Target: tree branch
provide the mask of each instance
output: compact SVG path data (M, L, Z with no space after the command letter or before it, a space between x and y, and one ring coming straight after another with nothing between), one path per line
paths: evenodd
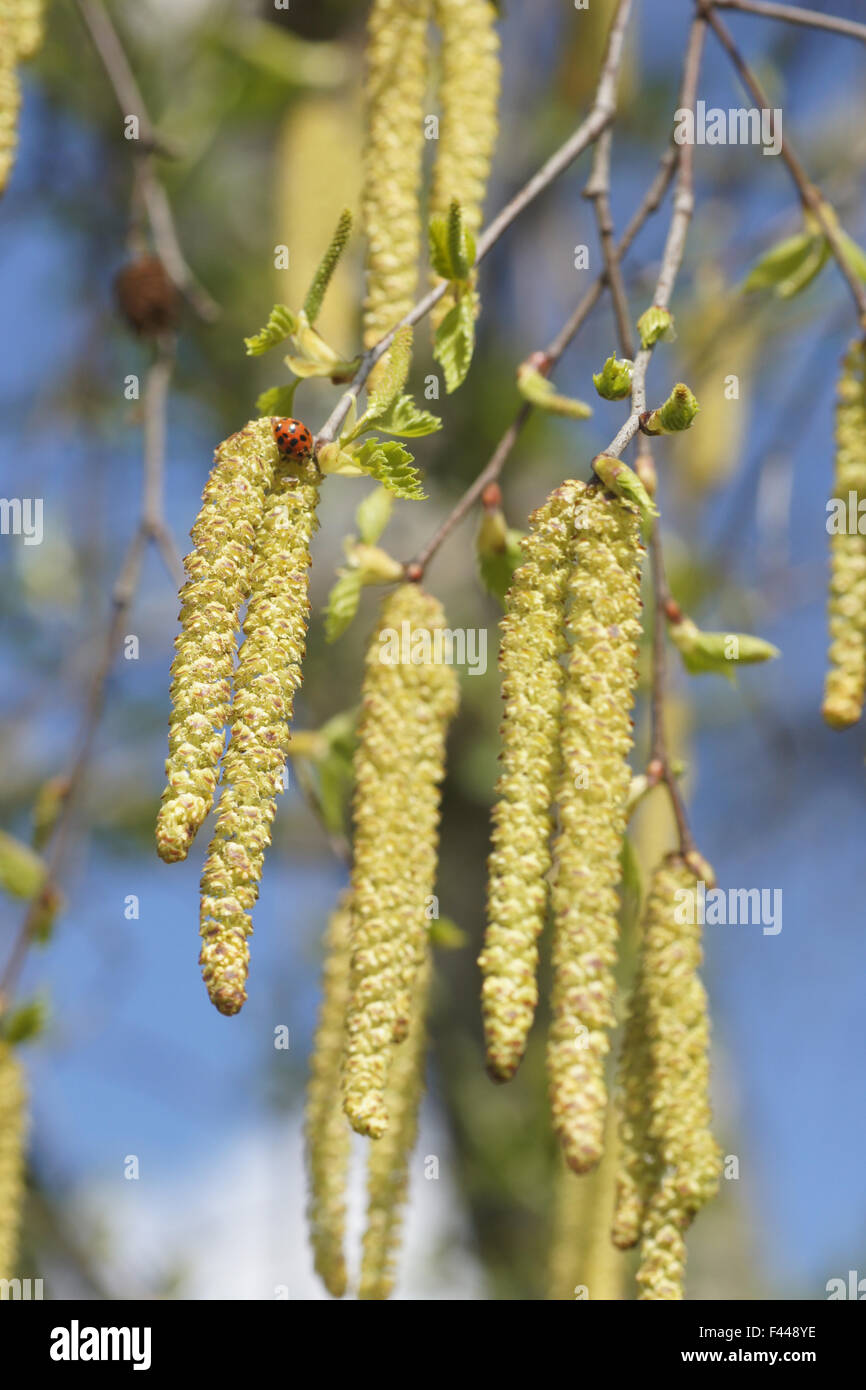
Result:
M855 38L866 43L866 24L840 17L824 15L802 7L784 4L772 3L768 0L714 0L716 7L730 9L763 17L772 18L802 26L820 29L840 35Z

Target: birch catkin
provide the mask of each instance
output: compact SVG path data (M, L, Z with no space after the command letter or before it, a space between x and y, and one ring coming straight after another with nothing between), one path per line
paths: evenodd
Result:
M346 1210L345 1186L350 1154L350 1130L341 1105L340 1074L349 986L351 900L346 894L330 918L326 935L321 1004L313 1047L305 1120L306 1145L309 1175L309 1196L308 1211L315 1268L331 1295L341 1298L348 1287L343 1247Z
M367 123L362 196L362 216L367 238L367 292L364 307L364 346L370 347L402 318L413 305L417 285L421 230L419 199L422 172L424 99L427 79L428 24L431 0L374 0L368 22L366 95Z
M269 844L276 794L283 789L284 764L290 736L294 694L301 683L309 605L308 592L311 536L315 530L319 475L315 463L280 458L256 536L256 555L250 574L251 595L243 629L245 636L235 674L230 738L223 764L223 785L216 825L201 880L201 970L212 1002L222 1014L236 1014L244 1002L249 952L246 937L253 930L249 914L257 898L265 848Z
M858 504L866 498L866 351L862 342L854 341L846 354L838 387L836 414L836 448L834 498L840 500L845 527L831 534L830 545L831 574L829 604L830 647L823 706L823 717L831 727L842 729L856 723L861 716L866 682L866 537L858 532L856 520L853 532L849 529L849 494L853 493Z
M158 852L167 863L184 859L213 802L231 703L231 682L241 610L249 595L256 535L278 457L269 418L253 421L218 447L214 466L203 492L203 505L191 533L195 548L184 562L189 579L181 591L181 632L176 641L172 675L167 780L156 828Z
M488 880L488 922L480 965L483 974L482 999L488 1070L497 1081L509 1080L521 1062L537 1001L537 942L546 914L552 807L559 764L559 728L564 674L560 659L567 646L564 630L564 610L571 565L574 507L582 485L564 483L532 517L530 534L523 543L524 560L515 572L502 625L500 663L504 704L501 755L502 769L497 785Z
M25 1119L26 1092L20 1066L11 1047L0 1040L0 1279L10 1279L16 1276L15 1264L25 1183L24 1145L26 1124Z
M367 652L355 770L351 997L348 1011L343 1080L346 1113L355 1129L379 1140L389 1120L384 1091L395 1043L404 1039L410 1024L413 985L427 946L425 913L435 886L439 813L439 785L443 777L447 725L457 709L457 678L434 644L441 643L445 619L440 603L413 584L404 584L385 599L378 628Z
M701 961L701 930L694 907L696 877L679 856L669 855L655 872L645 913L635 993L639 1001L636 1012L644 1030L646 1053L638 1067L649 1117L646 1133L650 1150L650 1192L633 1164L635 1134L624 1125L622 1134L633 1155L619 1185L617 1219L624 1229L634 1225L635 1197L640 1208L642 1244L637 1276L640 1300L682 1300L686 1253L684 1234L699 1209L716 1193L720 1176L721 1154L712 1136L709 1094L709 1028L707 998L698 973Z
M474 233L479 229L492 157L498 131L497 113L500 84L499 40L496 28L496 6L489 0L434 0L434 14L442 36L439 102L441 114L431 194L431 214L446 216L453 199L460 203L465 227ZM447 294L433 309L433 323L440 321L449 306Z
M607 1099L603 1072L614 1020L614 968L617 954L619 857L625 827L630 771L627 759L632 743L632 708L640 627L640 561L643 551L636 513L600 488L580 485L574 517L575 545L566 621L571 647L562 706L561 729L562 772L557 792L560 830L555 842L552 899L554 918L552 1018L547 1052L553 1120L570 1166L579 1174L594 1166L601 1157Z
M383 1300L389 1297L394 1285L394 1263L399 1242L402 1211L407 1198L409 1181L408 1166L417 1135L418 1117L423 1091L426 1032L425 1015L432 968L428 951L418 973L412 1001L412 1016L407 1039L396 1051L385 1096L389 1124L386 1134L371 1146L369 1155L367 1224L363 1240L359 1298L363 1300Z

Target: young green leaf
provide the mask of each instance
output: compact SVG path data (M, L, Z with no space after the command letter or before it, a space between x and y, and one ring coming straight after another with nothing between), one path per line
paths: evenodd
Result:
M601 454L592 459L592 468L607 489L636 507L639 511L643 528L647 531L652 525L653 519L659 516L659 511L638 475L617 457Z
M379 415L371 422L379 429L388 434L405 437L422 437L437 431L442 427L442 420L429 412L418 407L410 395L403 395L386 411Z
M758 663L778 657L781 653L773 644L751 635L719 632L704 632L689 617L669 626L671 640L679 651L685 667L690 674L712 673L721 675L735 681L737 665Z
M356 522L361 541L367 545L375 545L383 533L390 519L393 509L394 497L384 486L380 485L371 491L361 502L356 511Z
M376 384L369 396L369 408L367 414L372 419L385 412L401 398L408 377L412 356L413 330L411 326L403 326L397 330L390 346L381 363L381 370L376 379Z
M260 416L271 416L284 417L293 415L293 404L295 392L300 382L296 381L287 385L272 388L262 393L257 399L256 408Z
M35 998L17 1006L3 1016L0 1022L0 1037L6 1043L13 1046L32 1040L44 1032L48 1019L48 1007L44 999Z
M325 634L327 643L333 643L345 632L353 620L358 610L363 583L360 569L350 568L340 572L329 594L325 614Z
M553 414L575 419L589 418L592 414L592 408L584 402L558 394L550 381L534 368L525 363L520 366L517 375L517 385L522 396L538 408Z
M469 370L474 349L475 333L475 316L477 297L474 293L465 293L460 296L436 330L434 348L434 357L443 369L447 393L452 393L462 384Z
M397 497L409 500L422 500L426 497L418 471L412 467L413 457L401 444L393 440L383 441L373 437L347 451L363 472L377 479Z
M330 243L316 271L304 301L303 310L309 323L313 324L318 316L324 296L336 267L349 239L352 225L352 215L350 209L344 209L340 216L338 223Z
M462 210L459 203L455 198L450 205L448 219L448 256L452 273L450 279L467 280L471 273L475 258L475 246L474 239L464 224Z
M273 307L266 326L255 335L244 339L245 347L247 355L258 356L279 345L296 332L300 320L286 306L278 304Z
M812 251L815 238L812 234L804 231L785 238L772 247L754 265L742 285L743 292L774 288L787 279L801 267Z

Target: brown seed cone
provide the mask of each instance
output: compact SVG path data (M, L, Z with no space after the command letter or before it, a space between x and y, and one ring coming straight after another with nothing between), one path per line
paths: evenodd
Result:
M115 278L115 292L118 306L131 327L143 337L156 337L175 328L179 319L180 303L179 293L158 256L151 254L144 254L127 263Z

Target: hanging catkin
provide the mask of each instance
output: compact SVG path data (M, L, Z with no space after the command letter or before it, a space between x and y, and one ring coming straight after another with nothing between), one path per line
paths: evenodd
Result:
M355 1130L379 1139L389 1123L384 1091L395 1043L404 1039L409 1028L414 980L427 948L426 915L435 886L439 814L439 785L443 777L447 726L457 707L458 683L452 667L444 662L444 615L440 603L413 584L404 584L384 600L378 628L367 652L355 770L351 998L348 1013L343 1079L346 1112Z
M488 886L488 922L480 965L483 975L482 998L488 1071L498 1082L511 1079L521 1060L537 1002L537 939L545 922L553 801L559 766L559 729L564 671L560 659L567 646L564 630L564 610L571 565L574 509L582 484L564 483L530 519L530 533L523 543L524 562L515 571L501 628L500 663L504 704L500 774L494 811Z
M236 1014L244 1002L249 953L247 938L252 929L250 913L255 902L278 791L282 790L295 691L301 684L309 601L310 541L316 526L319 474L314 461L296 462L280 457L255 540L255 556L250 575L250 598L243 629L245 637L235 674L229 744L223 761L221 794L216 825L201 879L201 970L212 1002L224 1015Z
M497 7L489 0L434 0L434 15L441 33L440 119L431 193L430 213L446 217L453 199L460 203L465 227L474 234L480 228L488 177L498 130L497 116L500 82L499 40L496 28ZM433 323L438 323L451 305L447 294L432 310Z
M830 537L831 576L829 600L829 622L831 641L823 704L823 718L832 727L842 729L856 723L861 716L866 682L866 537L855 528L852 533L847 526ZM846 354L838 387L836 414L836 455L833 495L840 500L846 519L849 512L849 494L853 493L858 504L866 498L866 350L862 342L854 341Z
M669 855L655 872L645 912L632 1015L644 1038L644 1052L627 1047L623 1062L625 1083L620 1175L614 1229L623 1239L640 1222L642 1238L638 1276L640 1300L682 1300L686 1253L684 1234L699 1209L716 1193L720 1175L720 1152L712 1136L709 1094L709 1028L707 998L698 973L702 957L699 913L688 909L688 896L697 894L696 877L678 855ZM631 1103L641 1086L649 1122L634 1129ZM635 1162L646 1146L649 1163ZM636 1073L629 1077L627 1069L636 1064Z
M614 1025L614 969L617 951L619 858L626 821L626 799L631 778L627 758L632 744L632 708L640 627L640 562L643 552L637 514L597 486L580 486L574 520L576 543L565 627L571 644L562 705L561 730L562 772L558 788L559 833L555 841L552 898L554 918L552 1019L547 1050L553 1120L569 1164L578 1174L592 1168L602 1156L607 1095L603 1076L610 1030Z
M617 1142L615 1118L611 1107L606 1127L604 1156L599 1166L590 1174L578 1177L568 1166L560 1153L556 1154L557 1166L554 1195L553 1228L548 1271L548 1301L568 1301L586 1299L593 1301L613 1301L622 1298L625 1267L623 1257L611 1243L610 1227L617 1167Z
M368 22L366 94L367 100L367 136L363 169L362 214L367 240L367 292L364 307L363 342L369 348L412 308L417 287L421 229L419 198L422 172L424 100L427 80L428 25L431 0L374 0Z
M432 966L428 949L418 972L412 1002L412 1015L407 1038L395 1052L384 1100L390 1121L383 1137L371 1145L369 1154L367 1223L363 1241L359 1298L363 1300L383 1300L389 1297L394 1285L394 1264L399 1242L402 1212L407 1197L409 1181L408 1166L417 1135L418 1115L423 1094L426 1027L425 1016Z
M343 1249L346 1209L345 1187L350 1154L350 1130L341 1104L340 1077L346 1010L349 994L349 936L351 901L346 893L331 916L326 934L321 1003L312 1054L306 1107L305 1126L309 1181L308 1215L315 1268L331 1295L342 1298L348 1284Z
M166 764L167 783L157 821L156 837L159 854L167 863L184 859L213 802L231 703L231 682L241 610L249 595L256 534L278 458L269 418L254 421L220 445L215 454L214 466L203 492L203 504L191 533L195 548L185 561L188 579L181 591L181 632L176 640L171 689L172 711L169 728L169 754Z
M24 1154L26 1093L21 1068L10 1046L0 1040L0 1279L16 1278L15 1264L24 1191Z

